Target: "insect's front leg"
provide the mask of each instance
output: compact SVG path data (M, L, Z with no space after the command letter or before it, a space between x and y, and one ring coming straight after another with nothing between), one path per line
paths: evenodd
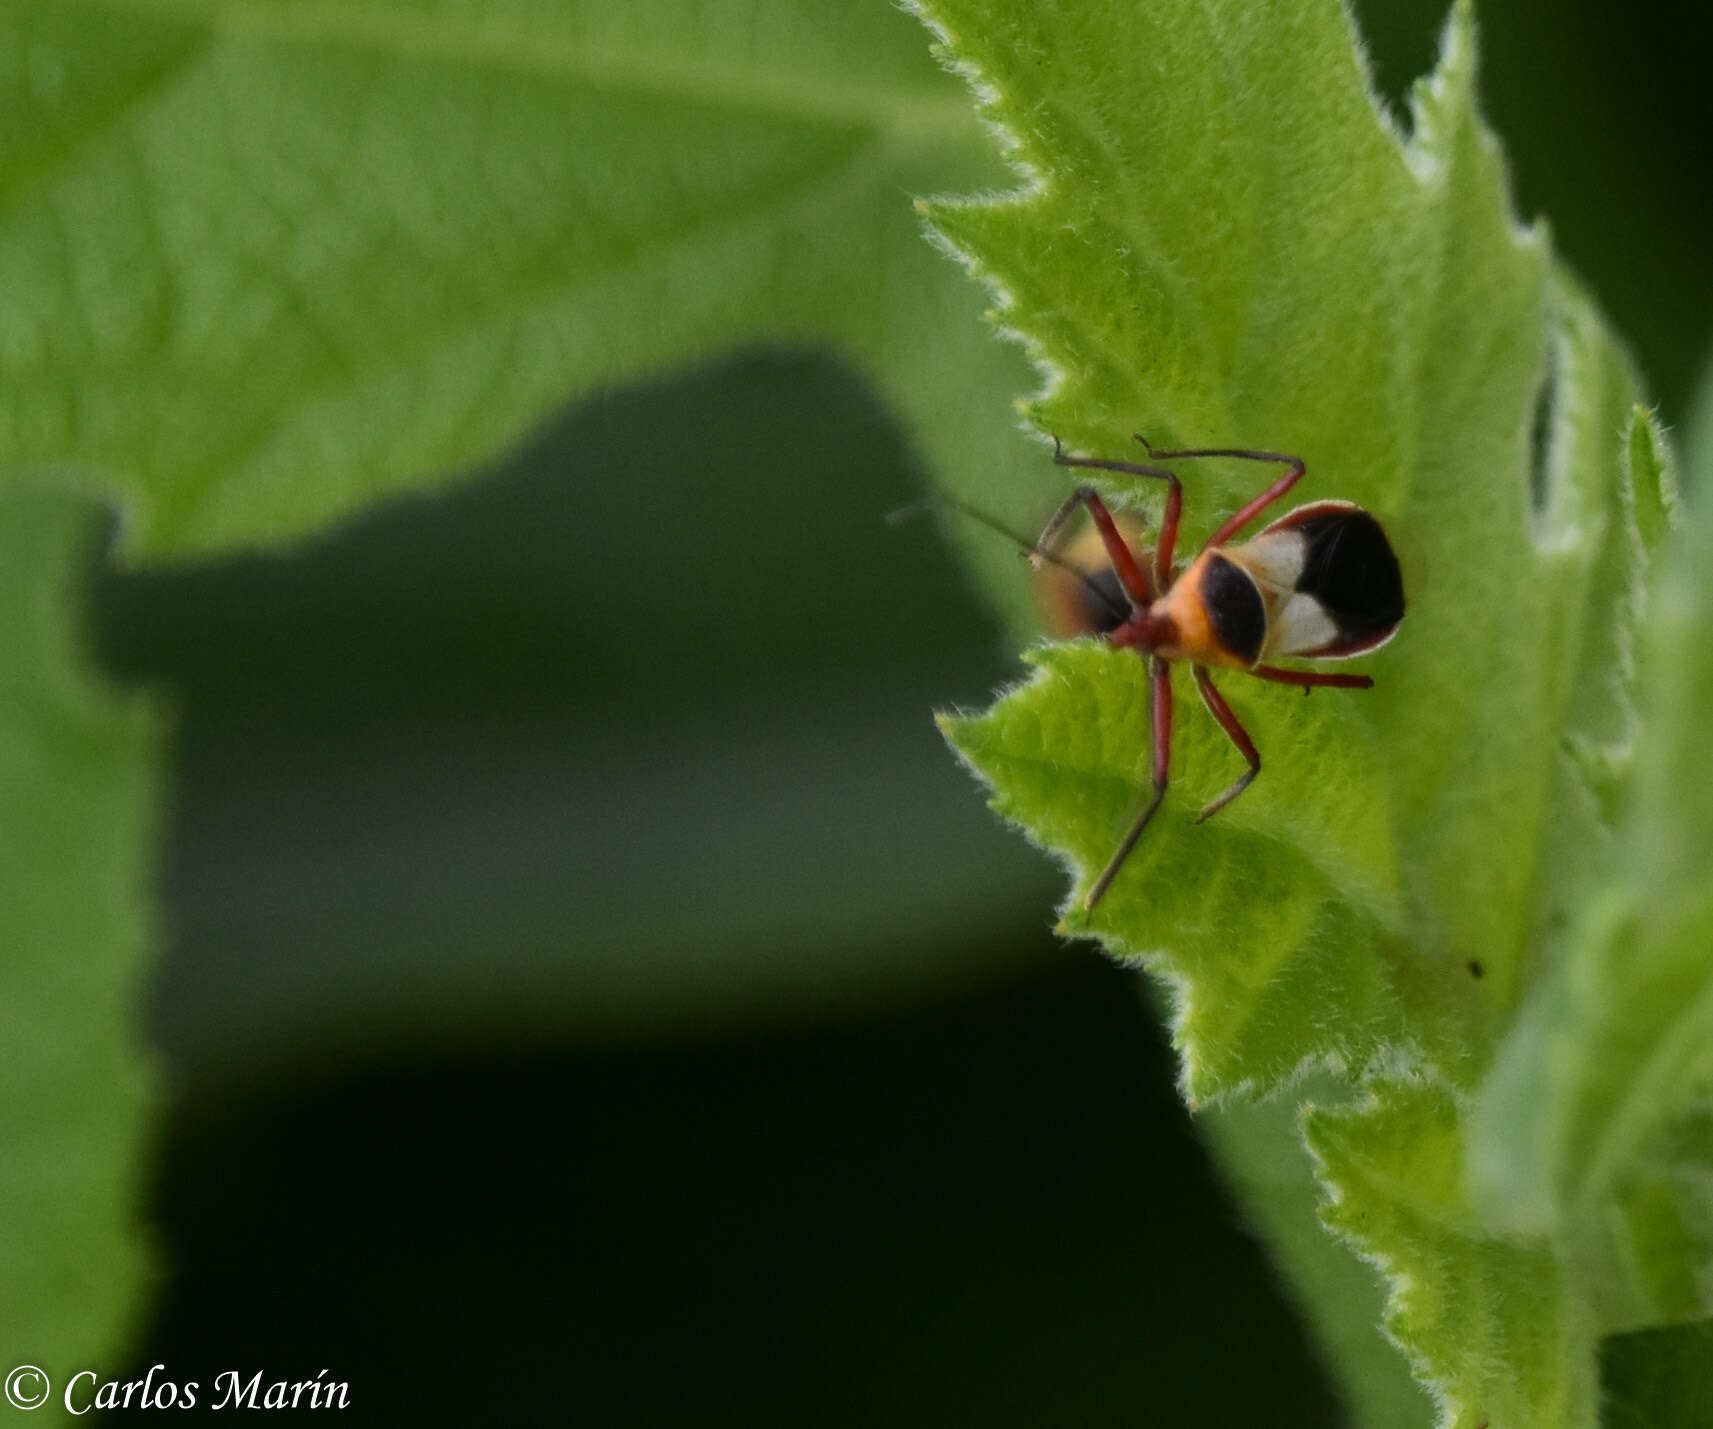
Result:
M1051 559L1053 542L1079 506L1086 507L1098 530L1113 570L1132 606L1137 609L1146 609L1153 601L1153 590L1147 575L1139 565L1102 498L1092 487L1082 487L1074 491L1048 522L1036 544L1032 562L1038 564L1041 559Z
M1062 466L1103 470L1123 474L1145 476L1168 481L1169 487L1154 555L1151 597L1165 591L1171 584L1175 545L1182 509L1182 487L1175 474L1160 467L1111 460L1067 456L1056 435L1054 461ZM1066 505L1055 519L1061 523L1079 500L1085 500L1084 493L1099 502L1091 488L1082 488Z

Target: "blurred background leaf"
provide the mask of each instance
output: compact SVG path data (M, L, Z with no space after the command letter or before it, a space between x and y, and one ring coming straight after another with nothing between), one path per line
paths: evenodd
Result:
M1673 1429L1677 1426L1702 1424L1713 1420L1713 1320L1611 1337L1604 1346L1602 1378L1606 1401L1602 1423L1609 1429Z
M0 1001L0 1285L0 1353L36 1366L53 1377L95 1361L132 1329L148 1254L135 1238L142 1178L137 1163L143 1118L155 1109L148 1066L135 1034L148 893L148 850L158 829L158 725L139 698L116 698L96 679L78 639L96 528L84 503L61 493L17 489L0 492L0 926L8 993Z
M593 386L767 335L832 343L874 373L940 456L1005 451L998 392L1021 364L962 320L977 300L950 283L900 198L912 192L998 181L1003 173L955 88L936 72L911 24L882 6L680 0L621 6L448 3L134 3L4 7L11 75L0 77L15 134L0 257L12 279L0 299L6 382L0 464L69 467L124 497L127 550L159 559L296 536L392 492L446 482Z
M926 711L936 698L980 695L1004 673L1003 651L927 528L887 528L879 516L915 493L907 456L874 404L828 361L786 354L750 357L663 390L649 386L586 405L481 484L356 523L289 561L266 558L105 583L103 637L112 664L134 678L165 671L180 699L178 827L166 880L185 957L167 963L156 1005L178 1075L209 1089L309 1055L373 1056L385 1041L688 1036L876 1004L1023 965L958 936L975 906L994 930L1044 927L1052 877L958 790ZM768 459L751 459L763 427Z

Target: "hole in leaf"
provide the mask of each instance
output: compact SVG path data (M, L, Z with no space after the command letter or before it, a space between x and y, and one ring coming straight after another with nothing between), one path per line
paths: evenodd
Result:
M1530 430L1530 492L1533 509L1538 513L1546 509L1549 484L1555 419L1559 408L1559 389L1563 368L1561 353L1561 337L1555 328L1547 346L1545 371L1535 397Z

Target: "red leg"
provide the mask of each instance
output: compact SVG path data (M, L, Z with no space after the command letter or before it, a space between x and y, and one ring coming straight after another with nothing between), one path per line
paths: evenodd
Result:
M1039 558L1053 559L1048 547L1079 505L1086 507L1098 530L1110 561L1126 594L1135 608L1144 610L1152 603L1153 593L1147 576L1138 563L1100 496L1092 487L1082 487L1075 490L1048 522L1036 544L1031 560Z
M1061 466L1097 469L1132 475L1146 476L1167 481L1169 486L1161 527L1154 555L1154 591L1163 592L1171 586L1171 570L1175 552L1175 544L1182 506L1182 487L1176 475L1162 468L1140 464L1100 459L1065 456L1056 436L1054 461Z
M1219 457L1287 464L1287 473L1236 512L1221 525L1206 544L1205 549L1222 545L1263 510L1286 493L1304 474L1305 464L1301 458L1285 454L1245 449L1190 449L1171 451L1154 450L1139 433L1136 439L1143 444L1151 459L1160 460Z
M1153 795L1149 803L1127 832L1113 855L1084 898L1083 907L1091 911L1104 895L1161 804L1168 783L1172 717L1170 664L1155 655L1150 664L1150 714L1153 760Z
M1308 687L1371 688L1374 682L1370 676L1341 673L1301 671L1258 665L1249 669L1248 673L1262 679L1283 684Z
M1204 668L1196 665L1194 672L1196 681L1206 707L1246 759L1250 767L1233 784L1201 810L1195 822L1204 822L1240 795L1261 771L1261 758L1249 735L1218 691Z

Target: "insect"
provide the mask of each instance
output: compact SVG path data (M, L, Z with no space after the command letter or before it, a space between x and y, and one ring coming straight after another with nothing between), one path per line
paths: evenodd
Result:
M1287 669L1266 663L1273 658L1342 659L1373 651L1392 639L1406 611L1399 563L1376 517L1350 502L1327 499L1295 508L1240 545L1227 542L1295 485L1306 469L1302 459L1284 454L1244 449L1155 450L1139 435L1150 464L1071 456L1054 437L1056 464L1159 479L1169 484L1151 563L1140 561L1096 489L1079 486L1050 519L1031 552L1031 561L1063 564L1054 547L1078 507L1088 510L1111 570L1084 575L1089 627L1114 648L1131 648L1148 659L1153 793L1084 898L1085 910L1099 903L1161 804L1168 784L1172 720L1171 665L1188 661L1204 704L1249 765L1242 775L1200 811L1196 822L1205 821L1238 797L1260 773L1261 757L1249 735L1213 683L1211 668L1236 669L1268 681L1304 687L1371 688L1367 675ZM1282 464L1287 471L1223 522L1192 561L1177 570L1174 551L1182 508L1182 486L1176 474L1154 463L1216 457Z

